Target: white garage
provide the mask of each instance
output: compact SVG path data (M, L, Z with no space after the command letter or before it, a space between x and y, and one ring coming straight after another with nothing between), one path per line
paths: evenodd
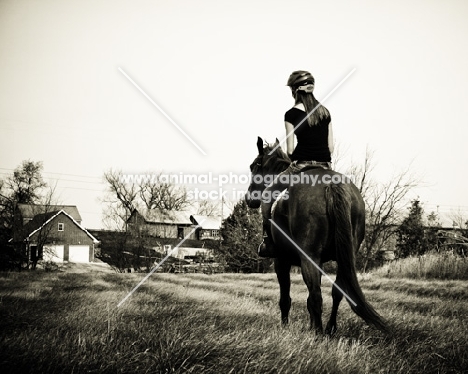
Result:
M69 262L81 263L85 262L89 262L89 245L69 245Z
M44 261L59 262L63 262L64 258L64 245L45 245L43 249L43 257Z

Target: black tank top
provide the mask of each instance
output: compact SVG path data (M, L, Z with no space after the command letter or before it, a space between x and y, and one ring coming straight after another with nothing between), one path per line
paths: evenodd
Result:
M306 120L297 128L298 124L302 122L307 115L307 113L300 109L293 107L285 113L285 121L291 123L295 128L294 132L297 138L297 144L291 157L292 161L306 161L331 162L331 156L328 145L329 125L331 121L330 117L323 118L317 125L310 126Z

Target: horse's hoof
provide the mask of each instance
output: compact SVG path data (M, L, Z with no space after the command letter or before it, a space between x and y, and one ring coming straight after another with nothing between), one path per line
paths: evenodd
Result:
M335 335L336 331L337 333L337 329L336 325L331 326L329 325L328 324L325 330L325 334L331 336Z
M309 330L314 332L316 334L314 335L320 336L318 335L323 335L323 328L321 327L317 327L311 326L309 329Z

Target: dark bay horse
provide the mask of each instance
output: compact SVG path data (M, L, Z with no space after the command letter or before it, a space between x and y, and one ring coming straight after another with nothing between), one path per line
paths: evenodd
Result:
M304 179L299 183L293 183L288 189L288 194L278 199L272 215L271 226L272 239L277 253L275 260L275 269L280 288L280 303L281 317L283 324L287 324L291 305L290 290L290 274L291 266L300 266L303 279L309 290L307 305L310 316L310 327L318 332L322 332L322 310L321 275L327 276L322 269L322 264L328 261L337 261L336 279L332 288L333 307L326 329L326 333L333 334L338 326L336 322L338 307L344 296L354 312L369 324L384 332L388 331L387 324L366 300L358 283L355 264L355 256L364 237L365 229L365 205L358 189L349 179L332 170L316 167L300 172ZM290 160L282 150L277 139L276 144L264 146L263 140L259 136L257 144L259 154L251 165L252 181L245 199L250 208L259 208L261 204L261 194L265 188L266 176L277 175L290 165Z

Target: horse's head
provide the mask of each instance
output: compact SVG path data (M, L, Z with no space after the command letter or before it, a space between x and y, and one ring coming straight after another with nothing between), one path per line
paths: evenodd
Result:
M263 190L273 181L273 177L286 169L290 163L290 160L286 154L282 151L277 138L275 143L271 145L265 143L259 136L257 142L258 155L250 166L251 174L251 183L245 196L245 199L248 206L255 209L260 207L261 203L261 198Z

